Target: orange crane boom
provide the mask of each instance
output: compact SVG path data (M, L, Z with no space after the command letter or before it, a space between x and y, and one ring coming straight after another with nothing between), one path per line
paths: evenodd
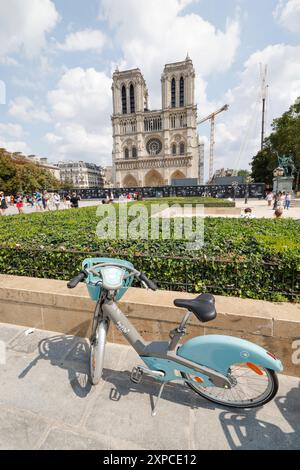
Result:
M226 103L223 107L197 122L197 126L198 125L209 120L210 120L211 124L210 137L210 147L209 168L209 181L211 181L213 177L214 161L214 149L215 139L214 141L215 135L215 116L224 111L227 111L229 107Z

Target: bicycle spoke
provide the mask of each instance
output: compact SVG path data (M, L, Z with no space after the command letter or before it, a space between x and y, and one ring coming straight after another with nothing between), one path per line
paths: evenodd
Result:
M272 383L269 376L266 371L262 369L264 375L258 376L254 372L246 366L242 364L230 368L229 378L232 382L232 387L229 389L221 389L217 387L204 387L199 384L193 384L193 387L198 390L208 398L215 400L220 403L229 404L239 406L247 407L247 405L253 405L253 403L261 401L270 394Z

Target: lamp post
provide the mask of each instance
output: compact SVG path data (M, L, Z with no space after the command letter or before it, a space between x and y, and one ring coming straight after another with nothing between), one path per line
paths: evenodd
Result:
M233 181L232 184L232 186L234 190L234 202L236 199L236 191L239 184L237 181Z
M249 191L249 184L250 184L252 179L250 178L252 177L248 176L246 178L246 186L245 195L245 199L244 203L246 204L248 203Z
M298 193L299 189L299 183L300 169L297 169L296 185L296 194Z

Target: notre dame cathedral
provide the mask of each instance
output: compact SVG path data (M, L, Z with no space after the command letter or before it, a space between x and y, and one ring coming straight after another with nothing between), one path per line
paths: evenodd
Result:
M146 84L140 69L122 71L116 70L113 75L113 114L112 118L113 134L113 178L115 187L131 187L171 185L174 180L190 178L196 178L200 185L203 181L203 152L201 151L197 131L197 107L195 103L194 92L195 72L191 59L187 56L185 61L173 63L165 65L161 79L162 101L162 110L148 110L148 92Z

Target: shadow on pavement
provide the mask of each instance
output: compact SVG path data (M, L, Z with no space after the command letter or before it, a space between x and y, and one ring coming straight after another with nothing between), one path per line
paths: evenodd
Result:
M231 449L299 449L300 445L300 384L299 387L294 387L284 396L278 397L274 400L280 411L284 420L280 420L282 425L285 420L293 430L292 432L285 432L278 426L263 420L256 416L258 409L241 411L237 413L233 413L229 411L221 413L220 420L224 433Z
M120 401L125 396L132 393L144 394L149 395L151 408L153 409L155 400L159 392L160 384L151 379L146 377L138 384L133 383L130 379L130 371L117 371L108 369L104 369L103 374L103 380L108 383L112 384L114 386L110 389L109 396L110 400L115 401ZM184 384L176 383L167 383L165 386L161 397L162 401L159 406L163 407L163 402L164 400L194 409L204 408L207 409L214 409L217 407L212 403L207 401L198 396L186 386Z
M290 390L287 395L276 398L275 401L283 417L294 431L290 432L285 432L278 426L263 420L256 416L257 410L234 410L214 404L200 397L182 383L167 383L164 389L159 407L163 408L165 401L181 405L194 410L198 409L215 410L219 412L219 419L225 436L231 449L295 449L300 447L300 386ZM19 379L25 378L40 360L48 360L51 365L60 367L68 372L68 378L73 391L79 398L85 398L93 390L88 378L89 350L89 343L87 339L76 337L73 332L69 335L57 335L41 340L38 345L38 354L19 375ZM158 395L160 384L146 377L138 385L130 381L130 370L113 370L108 368L103 370L103 384L110 384L111 386L107 393L110 400L118 402L125 396L134 393L149 396L150 404L153 409L155 399Z
M38 345L38 351L39 353L20 374L18 378L22 379L29 373L31 369L37 365L40 360L45 360L50 361L50 364L61 368L67 370L69 381L74 392L78 397L83 398L89 394L92 388L92 386L88 380L89 342L84 338L75 337L73 332L69 335L57 335L41 340Z
M49 361L51 365L58 367L67 371L69 381L74 392L78 397L83 398L87 396L92 390L92 386L88 379L89 355L89 344L88 340L84 338L74 337L72 331L72 335L57 335L41 340L38 345L38 354L19 375L19 379L25 378L41 359ZM153 409L154 399L158 394L160 385L153 380L145 377L139 385L130 381L130 371L122 370L103 369L103 383L109 383L113 385L109 393L109 399L113 401L119 401L122 397L132 393L147 394L150 398L151 406ZM183 384L174 383L170 383L165 386L162 396L162 400L165 400L195 409L203 407L207 409L214 409L217 407L198 396Z
M231 449L236 450L248 450L259 449L263 450L278 449L285 449L292 448L292 443L288 434L282 431L278 426L260 419L255 416L258 411L250 410L248 411L240 411L236 413L229 412L224 412L220 414L220 422L225 436Z
M290 436L294 448L300 449L300 384L299 382L299 386L293 388L284 396L279 396L274 400L284 418L288 423L293 430Z

